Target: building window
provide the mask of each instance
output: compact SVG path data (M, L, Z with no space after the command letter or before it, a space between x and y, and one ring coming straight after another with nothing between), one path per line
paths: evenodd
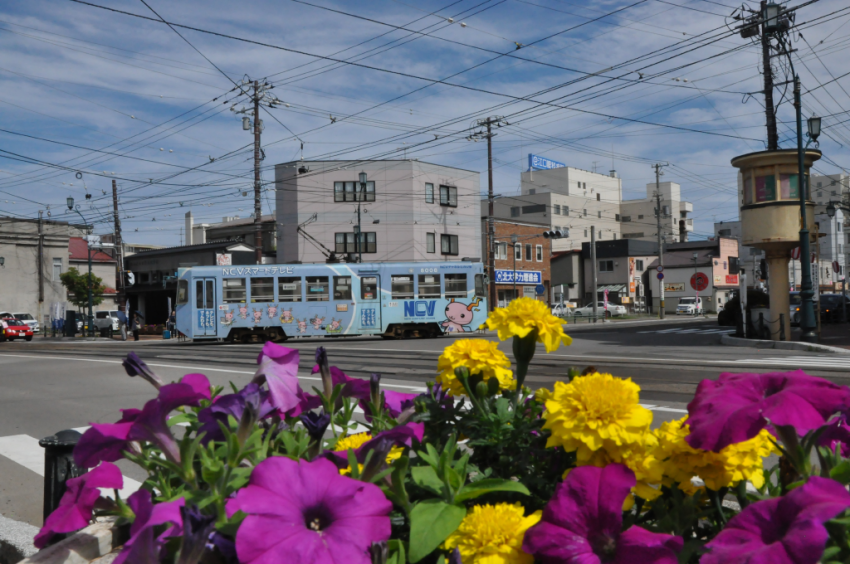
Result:
M251 278L251 303L267 303L274 302L274 279L270 277L265 277L261 278Z
M426 203L433 204L434 202L434 185L431 183L425 183L425 189Z
M62 258L53 258L53 281L58 283L61 279L62 269Z
M351 276L333 276L334 286L334 300L350 301L352 299L351 284Z
M391 295L392 299L414 299L413 275L393 275L391 278Z
M459 255L459 244L457 235L453 235L441 234L441 255Z
M377 252L376 247L376 232L365 232L360 234L360 247L358 250L359 252L373 254Z
M538 262L542 262L543 260L543 249L542 245L536 245L535 251L536 253L536 261Z
M599 272L614 272L614 260L604 260L599 262Z
M246 278L227 278L222 280L223 296L223 303L246 303Z
M355 233L335 233L335 253L355 253Z
M638 215L638 218L639 220L644 218L644 216L642 215Z
M536 189L529 189L528 194L531 195L535 195L536 193Z
M587 217L587 209L583 209L583 216L586 217Z
M329 301L329 281L328 277L306 277L307 295L307 302Z
M418 299L429 299L434 298L439 299L441 294L440 287L440 278L438 274L420 274L418 277Z
M584 229L584 237L587 237L588 235L588 230L586 229Z
M602 216L601 211L598 211L598 218L601 218Z
M302 302L302 286L300 277L282 277L278 279L278 298L280 302Z
M457 207L457 188L455 187L440 185L440 205L452 207Z
M356 241L355 233L335 233L335 253L354 253L358 252L367 253L376 253L376 232L366 232L360 234L360 240L361 244L359 250Z
M631 217L629 216L622 216L621 221L624 222L631 222Z
M435 253L435 233L426 233L426 253Z
M520 211L520 207L515 206L510 208L511 212L511 217L519 217L521 213Z
M545 213L547 208L545 204L538 204L536 205L522 206L522 214Z
M644 263L643 259L636 259L635 264L635 270L638 271L643 271L644 269Z
M495 260L507 260L507 242L500 242L495 245Z
M597 193L596 196L597 201L601 201L601 194L599 193Z
M555 204L554 206L553 204L553 214L556 215L560 215L560 205Z
M458 298L465 298L467 295L467 275L464 273L447 273L445 276L445 299Z
M375 202L375 185L374 181L367 181L364 189L359 182L334 182L334 202L354 202L358 201Z
M568 216L569 214L569 207L567 206L563 206L562 209L562 215Z
M620 214L615 214L615 221L621 221L621 218Z
M514 259L518 261L522 261L522 245L518 243L514 243Z
M532 261L532 245L530 244L526 244L525 247L525 260L528 261Z

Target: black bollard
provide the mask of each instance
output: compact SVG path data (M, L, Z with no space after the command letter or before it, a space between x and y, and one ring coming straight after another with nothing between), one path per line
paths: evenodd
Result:
M78 432L73 430L63 430L52 436L46 437L39 441L39 445L45 449L44 495L43 514L45 520L57 508L62 497L66 490L66 484L67 480L83 475L87 470L75 465L73 459L73 450L82 435Z

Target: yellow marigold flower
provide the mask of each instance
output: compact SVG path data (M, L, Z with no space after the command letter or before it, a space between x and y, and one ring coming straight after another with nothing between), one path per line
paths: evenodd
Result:
M535 392L534 396L536 401L539 403L544 403L549 400L553 397L553 392L546 388L538 388Z
M340 438L334 447L334 451L339 452L347 452L350 448L355 450L373 438L368 432L363 432ZM395 446L391 448L386 458L386 463L390 465L401 457L403 453L403 448ZM340 474L347 475L351 473L351 466L340 470ZM363 469L363 464L358 464L360 471Z
M646 500L650 501L661 495L660 487L663 476L663 464L654 456L658 446L658 439L651 433L647 431L638 436L636 441L617 446L609 444L608 446L594 452L584 451L584 455L579 454L577 458L577 466L591 466L603 467L613 463L619 463L625 465L634 472L637 481L636 486L632 489L632 493ZM624 510L630 509L634 500L630 495L624 505Z
M638 404L640 387L629 379L616 378L609 374L594 373L573 379L570 383L556 382L552 396L545 404L546 408L544 429L552 431L546 446L563 446L567 452L576 451L580 459L589 460L592 452L605 448L612 453L619 447L631 444L640 444L652 421L652 413Z
M715 491L735 484L743 480L748 480L757 488L764 486L763 459L772 454L780 454L769 432L764 429L755 437L746 441L729 445L717 453L692 448L685 440L690 431L685 418L664 423L653 432L658 439L656 457L663 463L665 475L675 482L687 485L682 489L688 489L692 477L696 476L702 479L707 487Z
M533 330L537 330L537 341L545 345L547 352L551 353L559 348L560 344L571 345L572 339L565 334L562 325L567 322L556 316L552 315L548 307L544 302L531 298L519 298L510 302L507 308L496 308L490 315L486 322L487 327L498 332L499 339L503 341L514 336L525 337Z
M452 550L458 548L464 564L533 564L534 558L522 550L524 532L541 520L542 512L538 511L526 517L523 506L519 504L500 503L495 505L479 505L472 507L456 531L447 538L443 545L443 549Z
M497 348L497 343L483 339L458 339L455 343L445 348L443 354L439 357L437 369L440 373L436 379L448 393L454 396L464 395L466 392L462 384L455 375L455 369L461 367L467 367L471 375L480 374L485 382L495 377L498 381L500 389L512 390L516 388L516 382L510 369L511 363L504 353Z

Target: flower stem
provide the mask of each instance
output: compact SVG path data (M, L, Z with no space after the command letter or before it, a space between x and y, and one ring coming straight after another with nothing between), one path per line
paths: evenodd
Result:
M722 501L717 491L707 489L714 505L718 516L718 520L721 527L725 526L728 521L723 510Z

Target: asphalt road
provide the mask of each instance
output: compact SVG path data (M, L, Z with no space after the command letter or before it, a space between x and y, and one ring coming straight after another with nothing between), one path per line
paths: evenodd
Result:
M119 363L129 351L135 351L167 381L176 380L188 372L203 372L213 384L226 385L230 380L240 387L251 379L261 345L235 345L224 343L178 343L174 341L68 341L37 338L31 342L0 343L0 515L41 525L43 454L36 440L67 428L83 429L91 422L113 422L120 417L119 408L141 407L155 392L144 380L127 377ZM550 387L573 366L583 371L588 366L622 377L631 377L642 387L641 402L653 410L655 423L683 416L698 383L726 371L760 372L801 368L842 384L850 384L850 356L720 346L721 333L731 329L718 327L714 321L675 319L662 323L620 323L568 325L567 330L573 337L573 344L549 355L539 346L526 383L532 387ZM331 362L352 376L368 377L371 372L381 372L385 386L408 392L422 390L435 375L437 358L451 338L397 341L372 338L293 339L285 344L301 351L302 388L318 387L318 378L310 375L316 346L326 346ZM121 465L126 477L140 481L144 477L131 465ZM511 357L509 341L499 346ZM472 335L495 340L495 335Z

